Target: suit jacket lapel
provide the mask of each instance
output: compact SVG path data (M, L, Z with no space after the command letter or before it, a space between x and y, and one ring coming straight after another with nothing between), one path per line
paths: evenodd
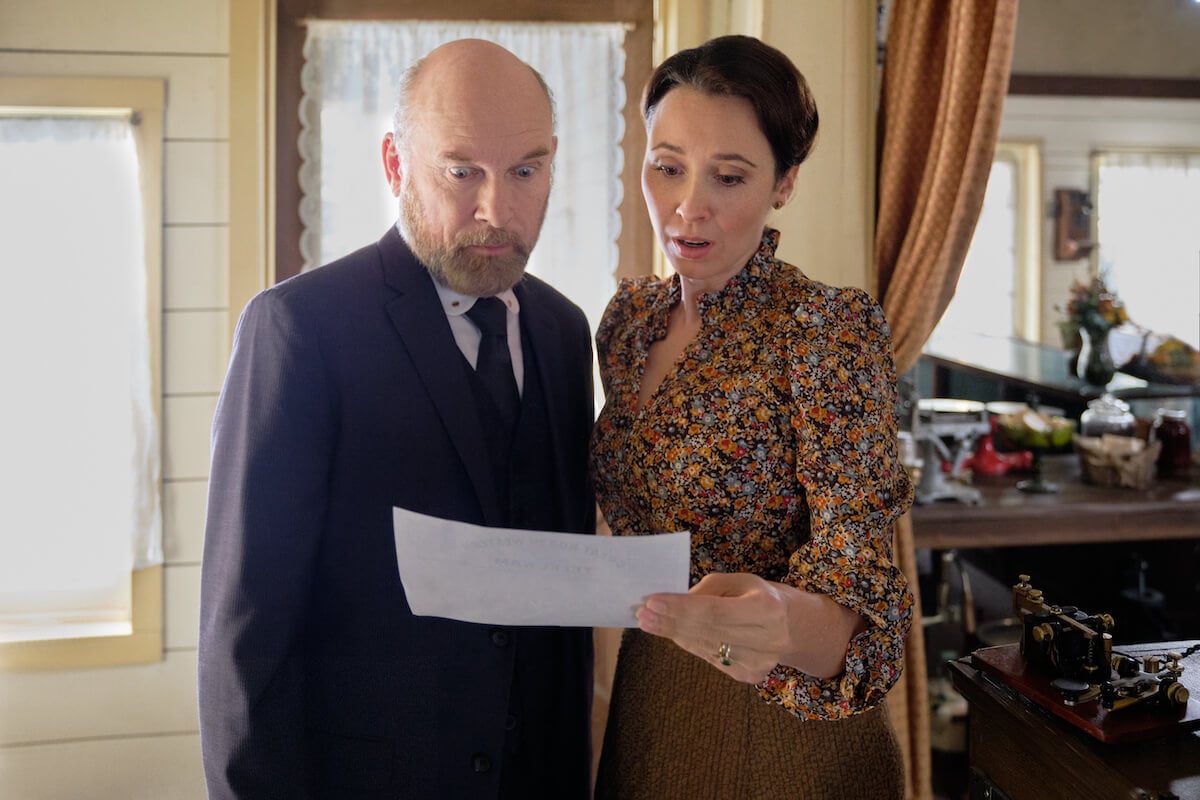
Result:
M484 434L473 400L473 394L464 370L459 368L463 357L454 339L433 282L426 269L416 260L394 227L378 242L386 283L398 293L384 307L415 366L420 380L436 409L475 489L483 511L485 524L495 526L503 525L497 489L487 460Z

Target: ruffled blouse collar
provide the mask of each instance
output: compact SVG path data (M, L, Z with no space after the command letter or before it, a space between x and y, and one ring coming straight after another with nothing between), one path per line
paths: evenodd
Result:
M758 288L775 262L775 256L781 233L776 229L765 227L758 249L743 268L728 281L722 288L699 295L697 301L703 319L707 320L713 311L734 310L744 308L748 300L759 294ZM681 300L681 283L678 274L672 274L666 298L665 308L670 309Z

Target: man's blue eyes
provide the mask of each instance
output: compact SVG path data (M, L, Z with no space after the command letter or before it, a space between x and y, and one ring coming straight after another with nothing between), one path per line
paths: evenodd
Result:
M447 172L454 178L459 179L466 179L472 177L477 171L471 168L461 167L450 167ZM516 168L511 172L520 178L529 178L535 175L537 171L535 167L526 166Z

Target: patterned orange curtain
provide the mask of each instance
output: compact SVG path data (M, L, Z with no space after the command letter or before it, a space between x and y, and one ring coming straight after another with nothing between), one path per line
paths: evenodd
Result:
M893 329L896 370L902 373L914 366L927 339L951 300L982 204L992 160L1009 76L1019 0L893 0L888 33L878 123L878 179L875 248L875 292ZM900 737L908 769L908 797L926 800L932 797L929 743L929 717L923 635L918 611L908 645L904 677L889 697L889 710ZM896 526L896 558L915 589L917 570L910 517L904 516Z

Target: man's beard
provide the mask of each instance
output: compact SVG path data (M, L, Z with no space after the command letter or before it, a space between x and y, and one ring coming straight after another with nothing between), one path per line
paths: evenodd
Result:
M439 283L463 295L485 297L498 294L513 287L522 279L533 243L527 244L511 231L489 227L484 230L460 234L448 245L438 241L427 231L423 206L411 183L404 180L401 196L402 229L410 249ZM472 253L468 248L502 244L512 245L511 251L503 255L489 256ZM544 203L538 225L539 231L546 212Z

